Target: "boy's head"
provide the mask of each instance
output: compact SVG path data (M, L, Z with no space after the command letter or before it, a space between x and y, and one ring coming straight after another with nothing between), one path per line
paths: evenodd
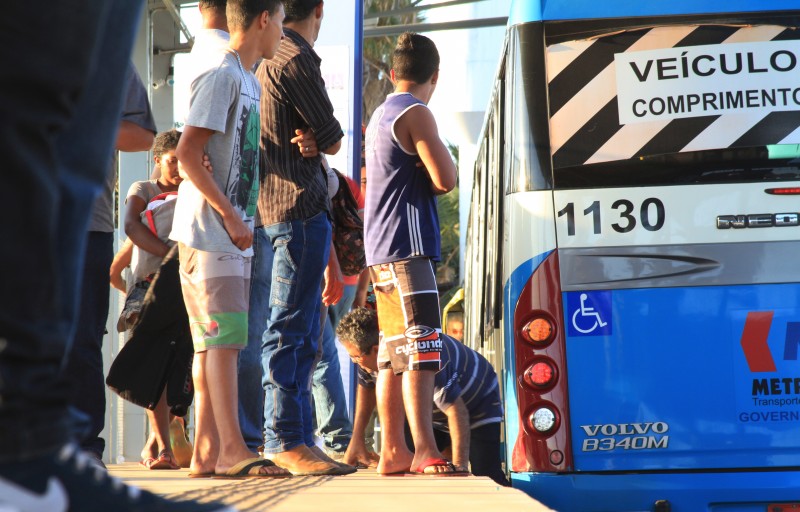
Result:
M227 0L199 0L199 7L201 11L212 11L218 14L225 15L226 10L226 6Z
M405 32L399 36L392 58L392 68L395 79L411 81L418 84L423 84L432 79L439 69L440 59L438 51L432 40L420 34Z
M463 312L449 312L446 321L446 334L451 337L459 341L463 341L464 329Z
M202 27L208 29L216 29L228 31L226 16L226 8L227 0L200 0L199 4L199 8L203 21Z
M251 29L254 23L258 22L259 47L261 51L261 56L266 59L271 59L276 53L283 35L284 8L282 0L228 0L226 11L228 27L231 33L237 32L243 33Z
M313 13L318 6L322 5L323 1L321 0L285 0L284 5L286 16L285 22L290 23L305 20Z
M379 332L377 314L372 310L364 308L357 308L341 318L336 330L337 337L350 356L351 360L363 368L370 371L377 371L377 355L379 339Z
M177 186L182 180L179 175L178 166L178 160L174 153L176 149L182 133L174 129L160 133L155 138L153 148L153 153L155 162L160 171L160 176L159 181L166 185L170 185Z

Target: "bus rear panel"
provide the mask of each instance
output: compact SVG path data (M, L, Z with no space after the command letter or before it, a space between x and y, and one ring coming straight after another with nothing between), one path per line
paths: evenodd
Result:
M502 199L480 218L483 224L496 219L493 255L502 260L501 321L480 323L483 336L502 334L502 377L507 408L506 435L508 467L513 483L557 511L768 511L800 507L800 264L800 93L799 12L784 10L706 14L701 11L602 18L512 21L494 109L501 112L501 129L484 131L485 142L500 135L503 156L494 183ZM481 186L491 188L492 180L484 178Z

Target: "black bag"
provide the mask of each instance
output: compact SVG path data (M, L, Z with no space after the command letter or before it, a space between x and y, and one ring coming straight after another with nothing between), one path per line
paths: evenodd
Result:
M173 413L180 416L185 414L193 399L193 390L191 368L194 353L188 318L180 286L178 252L177 246L170 250L147 292L138 322L133 328L131 337L113 361L106 382L110 389L125 399L137 405L154 410L166 386L167 390L167 402Z
M338 170L333 169L339 179L339 185L338 190L331 200L333 223L333 241L342 274L346 276L352 276L359 275L366 267L366 261L364 245L364 234L363 221L359 215L358 203L354 197L346 179Z

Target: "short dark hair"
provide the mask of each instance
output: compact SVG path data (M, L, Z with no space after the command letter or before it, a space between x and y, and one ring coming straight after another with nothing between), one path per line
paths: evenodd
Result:
M160 133L155 137L152 150L155 157L160 157L165 153L176 149L182 133L174 129L168 131Z
M199 5L200 9L204 10L208 9L216 11L222 14L224 14L226 10L226 6L227 0L200 0Z
M277 11L281 3L281 0L227 0L226 14L228 25L231 31L237 30L242 31L248 29L256 18L266 10L272 15Z
M361 307L353 310L342 317L336 330L336 334L341 341L351 344L358 349L361 354L368 354L372 347L378 345L379 341L379 333L378 320L376 312L366 308Z
M410 32L405 32L399 36L396 46L393 52L392 65L396 79L409 80L419 84L427 82L439 68L440 58L438 51L433 41L422 35Z
M300 21L308 18L313 11L324 0L284 0L285 22L291 22Z

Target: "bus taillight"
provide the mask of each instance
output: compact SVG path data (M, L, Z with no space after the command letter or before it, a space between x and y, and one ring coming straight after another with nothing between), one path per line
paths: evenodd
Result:
M543 434L547 434L554 430L557 426L557 415L554 409L551 405L547 404L535 408L528 418L529 426L536 432Z
M543 360L535 361L535 362L528 367L523 375L523 379L527 384L535 389L541 390L549 387L556 381L556 369L554 365L551 361Z
M519 425L511 456L511 472L567 472L572 470L573 463L571 445L565 338L563 324L563 312L558 255L555 251L546 257L534 271L520 293L514 312L513 325L516 380L516 395Z
M544 346L548 344L554 339L555 329L553 322L545 317L538 317L531 320L524 325L521 332L523 339L536 346Z

